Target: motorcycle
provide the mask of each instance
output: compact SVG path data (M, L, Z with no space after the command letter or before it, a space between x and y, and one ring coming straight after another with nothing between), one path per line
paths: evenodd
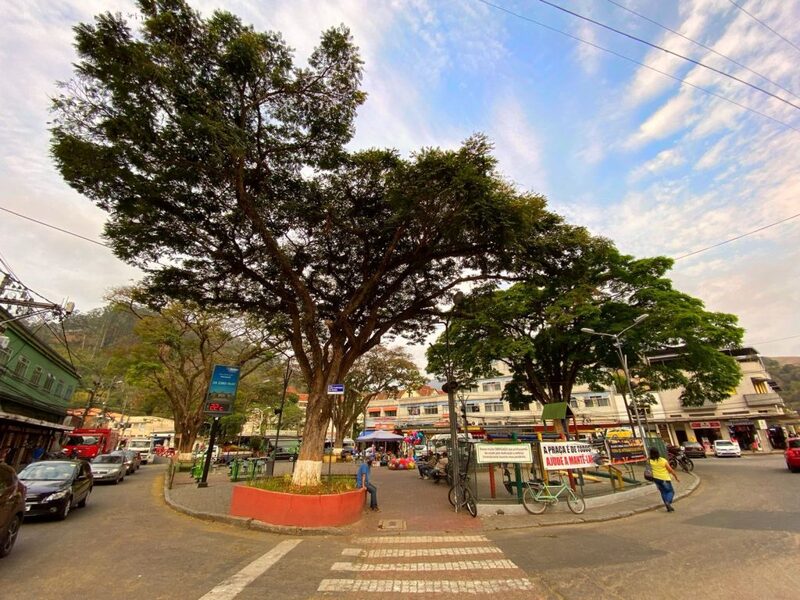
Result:
M676 447L670 446L667 448L668 454L668 461L671 467L675 469L679 466L684 471L688 473L692 471L694 467L693 461L685 455L685 450L681 447Z

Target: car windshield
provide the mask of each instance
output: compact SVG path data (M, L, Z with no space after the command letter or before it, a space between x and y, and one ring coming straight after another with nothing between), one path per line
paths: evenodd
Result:
M94 464L123 464L123 457L118 455L100 455L93 459L92 462Z
M51 463L42 462L29 465L19 474L19 478L26 481L40 481L53 480L62 481L70 479L75 472L76 466L68 463Z
M788 447L791 448L800 448L800 438L796 438L798 439L792 439L788 441Z
M715 442L717 446L733 446L733 443L729 441L717 441Z
M700 444L695 442L684 442L683 445L685 447L696 447L700 446Z
M98 437L90 436L70 435L65 445L69 446L84 445L94 445L98 443Z

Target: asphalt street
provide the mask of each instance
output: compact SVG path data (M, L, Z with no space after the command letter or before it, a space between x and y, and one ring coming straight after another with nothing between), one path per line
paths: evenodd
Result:
M465 535L387 536L377 532L355 536L281 536L200 521L171 511L162 500L160 486L163 466L147 465L119 486L96 486L86 508L74 510L66 521L26 521L12 554L0 562L0 598L48 599L77 597L89 599L166 598L188 599L323 598L490 596L501 598L675 598L701 596L705 598L796 598L800 593L800 475L789 473L779 455L694 461L703 482L695 494L676 504L676 513L654 511L615 521L564 527L540 527Z

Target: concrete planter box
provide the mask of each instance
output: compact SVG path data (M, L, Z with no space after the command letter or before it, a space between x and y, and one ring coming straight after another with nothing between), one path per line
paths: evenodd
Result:
M335 527L356 523L361 517L364 505L366 490L358 489L339 494L321 495L309 495L291 494L260 489L244 485L234 485L229 513L234 516L250 518L274 525L300 527Z

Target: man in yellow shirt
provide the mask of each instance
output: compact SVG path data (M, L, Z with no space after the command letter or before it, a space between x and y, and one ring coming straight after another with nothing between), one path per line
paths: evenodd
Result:
M649 451L649 465L652 471L653 482L658 488L666 508L667 512L675 512L672 503L675 494L670 475L675 478L676 483L679 479L676 473L669 464L667 460L661 457L658 448L651 448Z

